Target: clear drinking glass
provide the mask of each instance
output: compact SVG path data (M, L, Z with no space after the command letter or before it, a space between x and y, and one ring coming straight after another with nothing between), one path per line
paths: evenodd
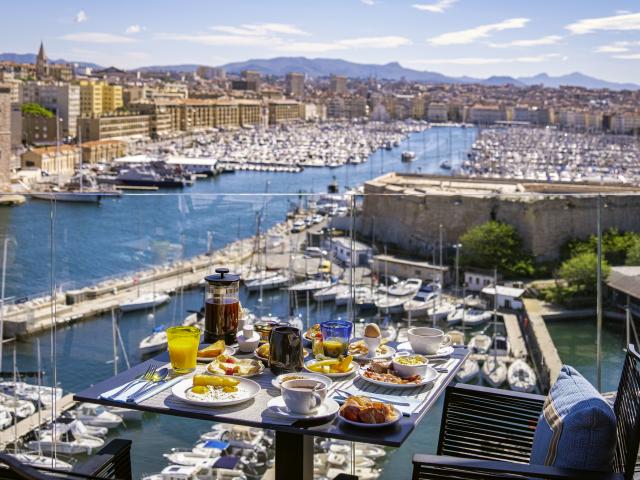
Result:
M168 347L171 365L175 372L181 374L188 373L194 371L197 363L197 355L201 333L199 328L192 326L175 326L167 329L167 333Z
M329 357L337 358L341 355L346 355L348 351L348 345L351 337L353 326L352 322L340 320L331 320L320 324L323 340L324 354Z

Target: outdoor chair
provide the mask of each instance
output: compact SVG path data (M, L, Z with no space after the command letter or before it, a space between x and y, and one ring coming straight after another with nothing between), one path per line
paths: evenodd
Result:
M545 396L467 385L448 386L445 396L437 455L417 454L413 457L413 480L470 479L477 480L492 479L530 479L534 478L587 480L592 479L607 479L632 480L636 469L640 429L640 356L633 345L629 345L614 403L616 447L612 462L614 473L606 473L529 464L535 431L545 400ZM559 449L557 456L564 455Z
M130 452L131 448L131 440L115 439L110 442L85 462L75 465L71 471L58 470L50 468L34 467L25 464L5 453L0 453L0 479L17 480L95 480L103 479L118 480L131 480L132 476Z

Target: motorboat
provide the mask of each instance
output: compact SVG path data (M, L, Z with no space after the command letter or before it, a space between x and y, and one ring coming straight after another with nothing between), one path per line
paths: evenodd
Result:
M120 308L123 312L127 312L139 310L147 310L168 302L170 299L169 295L165 293L146 293L135 297L131 298L124 301L120 304Z
M289 282L289 277L283 274L278 273L274 273L274 274L260 278L252 279L254 280L245 281L245 286L248 291L251 292L262 290L264 291L269 290L279 289L285 287Z
M220 450L210 449L199 449L196 453L195 448L191 450L185 449L173 449L168 453L162 455L173 464L188 466L192 466L197 465L208 459L216 459L220 457Z
M118 185L167 188L181 188L187 185L185 178L177 175L167 174L162 174L152 168L145 166L131 166L128 168L122 169L116 177L114 182Z
M9 410L5 407L0 405L0 430L2 430L8 427L13 424L13 419L12 415Z
M422 280L415 278L411 278L394 284L387 287L383 285L379 287L379 291L384 294L395 296L403 296L401 297L411 296L415 295L420 289L422 285Z
M493 354L500 356L507 356L511 353L510 344L507 337L502 335L495 335L492 340L491 346L488 353Z
M314 291L313 297L315 301L322 302L327 301L331 301L335 300L338 295L350 295L351 291L351 286L343 284L335 284L328 287L315 292Z
M40 432L38 439L27 442L27 448L34 450L48 452L54 452L68 454L72 455L79 454L90 454L96 449L101 448L104 444L104 440L98 437L78 435L73 433L71 424L56 424L55 437L51 430Z
M85 403L81 403L75 411L75 418L85 424L90 426L105 427L109 429L118 427L123 422L122 417L110 412L103 406L95 404Z
M109 429L107 427L99 426L85 425L81 420L76 420L71 422L71 431L75 434L82 436L92 436L102 438L106 437Z
M5 381L0 383L0 391L1 391L11 396L15 396L20 399L28 400L38 405L38 403L46 407L50 407L54 396L58 400L62 398L63 393L63 389L59 387L40 386L22 382Z
M404 303L404 311L413 318L426 317L433 308L434 302L438 294L433 291L428 291L424 289L420 289L413 298Z
M332 283L330 280L318 279L309 279L289 287L289 291L299 293L314 292L325 289L332 285Z
M470 358L467 358L458 371L455 377L458 382L463 383L469 383L477 378L480 370L478 362Z
M488 356L485 360L481 370L483 379L485 381L493 388L497 388L504 384L507 378L507 369L506 365L503 361L496 359L492 356Z
M133 421L141 421L143 417L144 413L140 410L129 409L127 408L121 407L107 406L106 409L110 412L117 415L122 418L124 422Z
M444 160L446 161L441 162L440 164L440 168L446 170L450 170L452 169L452 165L450 161Z
M38 468L52 468L58 470L70 471L74 466L70 463L57 458L47 456L33 452L25 452L11 453L7 452L8 455L17 459L23 464Z
M376 297L375 301L375 305L381 313L386 314L393 314L402 313L404 309L404 304L412 298L408 296L402 297L394 296L387 294L381 294Z
M529 393L535 389L537 384L537 379L533 370L525 360L517 359L508 367L507 378L510 388L515 391Z
M30 401L12 397L6 394L0 394L0 405L7 409L19 419L25 418L35 413L36 409L35 405Z
M170 465L166 467L158 474L143 476L141 480L246 480L246 475L240 470L234 470L222 468L215 468L215 462L219 459L207 459L195 465Z
M445 320L455 309L454 305L446 301L438 303L435 299L428 314L430 319L436 321Z
M139 344L139 350L141 355L148 355L155 352L162 351L166 350L168 343L166 331L164 326L158 326L153 329L152 334L142 339Z
M416 153L412 151L403 151L401 155L401 161L404 162L410 162L414 161L416 157Z
M481 333L473 336L470 340L468 345L472 353L486 354L489 350L492 344L492 339L487 335Z
M353 296L354 302L357 303L357 299L372 299L372 288L365 286L358 286L354 288ZM352 297L350 289L349 290L340 292L336 294L335 300L335 304L337 307L344 306L348 304Z

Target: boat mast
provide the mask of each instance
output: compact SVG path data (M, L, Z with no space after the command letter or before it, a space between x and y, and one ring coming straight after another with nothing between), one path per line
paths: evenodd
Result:
M602 300L602 238L601 215L601 195L598 193L597 200L597 318L596 341L596 387L599 392L601 391L602 365L602 327L603 323Z
M79 127L78 132L77 145L79 149L79 156L80 160L79 164L80 178L80 192L84 191L83 190L83 156L81 140L81 130Z
M494 268L494 291L493 326L493 338L492 342L494 349L494 368L497 368L497 345L495 344L496 340L497 322L497 313L498 295L497 286L498 288L497 279L497 268Z

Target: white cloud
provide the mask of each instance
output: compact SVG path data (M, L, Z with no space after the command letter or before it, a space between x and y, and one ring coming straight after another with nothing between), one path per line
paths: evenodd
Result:
M413 4L412 7L423 11L427 11L433 13L444 13L444 11L452 7L459 0L439 0L434 3L424 4Z
M360 0L361 2L362 3L366 5L371 6L375 4L375 0Z
M594 52L599 53L622 53L630 51L630 47L636 46L640 46L640 41L618 41L611 44L599 46L594 49Z
M141 32L142 31L146 30L146 28L137 24L132 24L126 28L125 33L130 34L136 34Z
M263 36L275 34L290 35L310 35L296 26L290 24L272 23L264 23L262 24L245 24L238 26L233 26L221 25L210 27L211 30L233 35L254 36Z
M613 58L617 59L630 60L640 60L640 53L634 53L632 54L625 54L613 55L612 59Z
M316 54L339 50L345 50L347 47L331 42L294 42L282 44L276 47L277 51L302 54Z
M560 54L546 54L546 55L511 57L500 57L496 58L492 57L469 57L455 58L433 59L421 59L410 62L413 66L422 65L489 65L502 64L525 63L539 63L554 59L561 58Z
M555 34L547 36L535 39L519 40L515 40L510 42L497 44L498 43L489 43L489 46L493 48L500 48L523 47L529 47L549 45L553 45L558 43L564 38Z
M623 31L640 30L640 13L626 13L624 14L606 17L583 19L571 24L565 26L565 28L574 34L586 34L598 31Z
M338 41L337 43L346 47L355 48L396 48L402 46L411 44L411 41L407 38L399 36L382 36L380 37L366 37L347 39Z
M78 42L105 44L117 44L132 43L137 41L131 38L119 35L97 32L81 32L79 33L74 33L65 35L59 38L63 40Z
M530 20L526 18L511 18L498 23L484 25L461 31L445 33L427 40L431 45L443 46L444 45L459 45L472 43L480 39L488 37L494 32L506 30L523 28Z
M74 19L76 23L83 23L87 21L88 19L88 17L85 11L81 10L78 12L77 12Z

